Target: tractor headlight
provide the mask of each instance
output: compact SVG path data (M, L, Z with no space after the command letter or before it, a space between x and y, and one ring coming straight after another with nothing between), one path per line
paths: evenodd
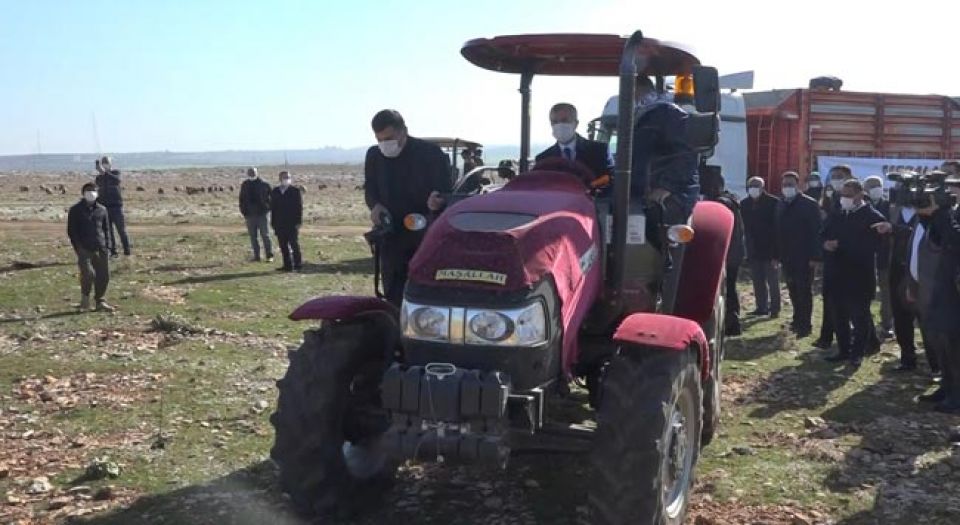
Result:
M483 345L512 346L537 346L547 341L546 316L542 302L538 301L523 308L510 310L467 310L466 314L467 326L465 333L465 340L466 344Z
M483 311L471 316L469 320L469 334L485 341L494 342L498 342L506 338L512 333L514 328L512 320L508 317L498 312L490 311Z
M450 337L450 308L419 305L404 301L401 313L401 324L404 336L415 339L435 341L448 341Z

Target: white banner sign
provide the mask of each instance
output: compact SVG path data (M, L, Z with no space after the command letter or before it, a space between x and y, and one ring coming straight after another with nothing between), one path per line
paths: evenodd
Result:
M843 164L850 166L854 176L860 179L875 175L884 178L885 185L891 185L885 178L888 173L903 171L913 171L919 173L924 173L941 167L943 160L928 159L877 158L837 157L831 156L818 156L818 170L825 181L831 167Z

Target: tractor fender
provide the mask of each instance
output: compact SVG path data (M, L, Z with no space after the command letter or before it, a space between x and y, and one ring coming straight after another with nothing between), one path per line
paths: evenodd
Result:
M399 314L396 307L384 300L374 297L344 296L332 296L311 299L297 308L288 316L293 321L308 320L341 321L351 319L360 315L375 312L384 312L397 319Z
M623 320L614 334L614 340L621 345L620 352L628 354L632 351L642 351L645 347L679 352L688 351L692 346L697 350L702 378L706 379L711 373L711 360L708 341L700 325L692 320L676 316L652 313L635 313Z
M694 238L686 247L681 272L681 277L674 314L702 325L708 322L713 312L717 295L720 291L724 272L725 264L734 225L734 217L732 212L722 204L709 201L701 201L695 205L692 216L692 226L695 232Z

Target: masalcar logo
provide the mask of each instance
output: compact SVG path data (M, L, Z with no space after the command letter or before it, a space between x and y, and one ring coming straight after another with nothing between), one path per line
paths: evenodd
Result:
M506 274L487 271L462 269L441 269L436 272L435 276L435 280L440 281L447 280L480 282L505 286L507 278Z

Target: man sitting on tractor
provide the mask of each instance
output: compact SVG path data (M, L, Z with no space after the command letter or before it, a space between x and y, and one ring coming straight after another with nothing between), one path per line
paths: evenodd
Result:
M537 164L548 158L562 158L572 162L580 162L593 172L593 178L598 178L612 173L612 159L609 154L607 144L602 142L590 140L583 137L576 132L579 121L576 107L568 103L557 103L551 109L549 115L553 137L557 140L556 144L545 150L536 156Z
M642 199L659 205L652 210L652 216L659 218L658 222L667 225L679 224L687 221L699 196L698 156L687 141L687 123L689 114L657 90L650 78L641 75L637 81L637 108L634 127L632 172L631 181L631 199Z

